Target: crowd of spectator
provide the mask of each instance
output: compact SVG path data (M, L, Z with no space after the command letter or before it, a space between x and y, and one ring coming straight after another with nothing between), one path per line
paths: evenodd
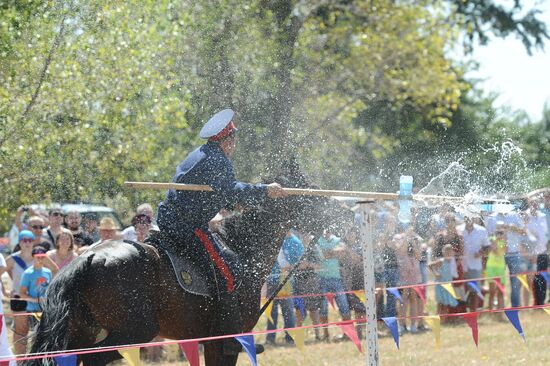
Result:
M547 285L545 274L548 268L548 245L550 238L550 193L546 193L541 201L529 200L524 208L502 205L490 211L455 208L448 204L431 207L429 211L413 207L410 222L400 222L397 203L378 203L375 208L374 237L374 272L378 318L394 316L399 317L399 332L414 334L427 329L419 316L425 315L424 304L427 297L434 296L439 315L480 310L543 304L547 302ZM300 326L309 313L312 324L327 324L329 304L333 298L341 320L351 319L351 311L355 320L365 316L364 305L355 294L363 288L362 242L355 226L340 239L327 230L315 243L309 234L290 232L282 245L274 275L268 280L268 297L295 262L299 265L290 281L292 290L278 295L275 304L280 305L285 319L284 327ZM315 329L315 339L330 341L328 328ZM273 306L268 328L276 329L277 307ZM518 274L525 274L529 290L522 286ZM275 344L275 332L267 337L267 344ZM292 345L292 339L286 334L284 343ZM428 282L453 283L427 286ZM456 318L442 317L442 323ZM495 317L501 317L503 313L495 313ZM503 291L509 282L509 291ZM363 327L357 327L360 336Z
M546 194L541 201L529 200L527 207L486 212L456 211L451 205L445 204L425 210L413 207L409 222L400 220L398 203L380 202L375 205L375 218L373 226L375 291L378 317L399 316L399 332L414 334L427 329L419 315L425 315L424 306L426 298L432 296L437 305L437 313L442 315L459 312L546 303L547 280L543 273L548 269L548 250L550 219L550 194ZM290 281L275 298L267 326L268 331L277 328L279 307L282 313L285 328L301 326L308 317L313 325L328 323L330 303L338 309L339 317L344 320L365 318L365 307L357 292L364 290L363 259L363 243L358 227L354 226L339 238L327 229L317 240L310 234L292 230L287 233L275 265L266 283L268 297L273 295L290 270L296 266ZM17 209L14 226L18 232L17 241L4 262L0 260L0 273L7 272L11 280L11 289L9 293L2 288L5 297L9 297L12 313L39 311L39 300L48 284L57 272L91 247L109 239L145 240L150 230L155 228L153 208L148 204L138 206L129 226L123 231L111 217L83 216L77 211L65 212L57 207L44 212L25 207ZM13 343L16 354L25 353L27 349L26 339L33 317L15 316ZM329 328L314 328L316 341L344 340L346 336L330 337ZM425 286L430 281L452 282L453 294L441 284ZM152 360L160 358L160 348L146 348ZM531 291L523 290L517 274L524 274ZM266 339L266 344L275 346L277 333L270 333ZM293 345L293 338L288 334L284 334L283 344ZM364 326L357 326L358 336L363 337ZM509 283L510 291L501 291Z
M2 292L4 297L9 300L9 307L14 316L9 318L13 320L13 348L16 354L23 354L27 352L27 336L31 327L36 323L35 316L19 316L22 314L40 312L40 299L44 296L46 288L58 271L91 247L109 239L144 240L150 230L154 228L152 207L148 204L143 204L137 207L135 215L132 219L132 225L122 231L112 217L106 216L100 219L96 213L88 214L83 218L80 212L76 211L65 212L57 206L46 211L26 206L22 206L17 210L12 230L16 232L16 240L6 258L1 254L0 275L6 272L11 281L6 281L10 287L9 293L2 284ZM3 325L0 341L1 355L9 355L11 350L4 344L7 340L6 329ZM153 359L159 359L158 349L147 349Z

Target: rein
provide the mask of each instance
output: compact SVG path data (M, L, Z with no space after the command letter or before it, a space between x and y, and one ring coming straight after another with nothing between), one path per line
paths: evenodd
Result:
M269 306L280 291L288 281L295 272L300 264L302 263L303 259L307 257L313 250L316 244L318 238L314 237L311 241L309 245L306 250L294 265L288 273L288 274L273 293L268 299L265 304L261 308L256 321L257 322L262 315Z

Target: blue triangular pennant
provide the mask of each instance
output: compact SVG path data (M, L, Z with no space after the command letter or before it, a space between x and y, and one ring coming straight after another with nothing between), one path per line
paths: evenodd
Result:
M476 293L478 297L482 300L484 300L484 297L479 287L475 281L470 281L466 283L470 286Z
M543 271L541 271L540 274L541 275L543 276L546 282L547 286L550 284L550 277L548 273L549 272Z
M518 315L518 310L505 310L505 313L509 320L518 332L525 342L525 336L521 326L520 321Z
M403 300L398 289L391 287L393 288L389 288L385 289L388 290L386 291L393 295L403 304Z
M238 341L239 341L248 355L250 359L253 366L257 366L256 351L256 349L253 335L248 335L244 336L238 336L234 338Z
M399 349L399 336L398 325L396 317L384 317L386 318L382 318L382 319L387 327L390 331L393 337L395 343L398 349Z
M77 355L71 355L55 356L54 358L58 366L76 366L77 359Z
M295 308L299 309L302 316L302 319L305 319L306 315L305 304L304 299L301 297L296 297L292 300L294 301Z

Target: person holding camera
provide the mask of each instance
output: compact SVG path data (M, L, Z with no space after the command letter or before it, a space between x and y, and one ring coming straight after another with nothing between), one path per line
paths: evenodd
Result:
M29 329L27 317L22 315L17 315L17 313L25 312L27 304L25 300L18 300L20 297L20 285L22 276L25 270L33 265L33 261L32 252L35 236L30 230L22 230L19 234L19 241L20 251L14 253L6 259L7 266L6 270L12 281L10 307L12 312L15 313L14 320L14 330L13 341L16 354L25 354L27 350L27 343L26 339Z

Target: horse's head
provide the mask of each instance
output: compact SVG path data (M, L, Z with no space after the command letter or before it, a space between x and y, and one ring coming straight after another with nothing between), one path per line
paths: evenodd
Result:
M319 237L326 228L333 233L340 236L344 234L353 223L354 217L354 213L337 200L329 197L300 195L301 196L289 196L282 199L270 200L264 205L265 209L272 212L275 220L294 228L302 232L309 232ZM307 179L301 171L298 164L295 159L291 159L288 163L284 165L281 171L273 181L280 183L283 187L292 188L319 188L310 184Z

